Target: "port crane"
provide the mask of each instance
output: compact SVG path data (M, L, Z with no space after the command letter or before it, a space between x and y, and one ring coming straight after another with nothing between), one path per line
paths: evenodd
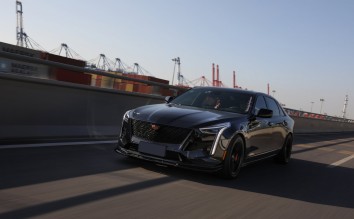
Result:
M35 45L35 47L43 51L47 51L36 42L32 39L24 32L23 21L23 11L22 2L20 1L16 1L16 5L17 23L16 32L17 46L18 46L35 49L33 45Z
M50 51L50 53L57 54L65 57L74 59L85 60L85 59L76 52L65 43L62 43L59 47L54 49ZM63 56L62 54L63 51Z

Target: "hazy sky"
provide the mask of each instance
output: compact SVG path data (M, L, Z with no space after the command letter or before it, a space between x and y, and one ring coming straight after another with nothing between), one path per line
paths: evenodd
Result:
M267 92L267 82L275 92L275 97L287 107L310 111L313 100L313 112L320 112L320 99L325 99L322 111L331 115L341 116L345 95L349 94L348 117L354 119L354 0L176 0L89 0L22 0L25 32L33 39L48 51L59 47L61 43L65 43L87 60L97 58L101 52L111 59L119 58L129 66L136 62L155 76L172 81L174 63L171 58L181 57L181 73L190 81L205 76L211 81L211 63L220 65L220 78L226 86L232 87L232 72L236 69L238 85L251 90ZM0 41L16 44L16 25L15 0L1 0L0 22L1 26Z

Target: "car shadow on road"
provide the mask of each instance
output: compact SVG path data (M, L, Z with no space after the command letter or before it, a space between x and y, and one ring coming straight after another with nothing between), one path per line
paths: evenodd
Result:
M124 162L119 162L117 159L118 155L114 152L115 144L104 145L89 145L71 146L49 147L0 149L0 189L12 188L29 185L77 177L108 172L134 168L134 166Z
M342 167L329 168L327 165L298 159L292 159L288 165L281 165L276 163L271 159L242 168L241 172L237 179L231 180L223 179L217 175L198 172L174 168L165 168L144 163L140 163L141 166L152 171L157 171L180 180L188 180L208 185L224 187L285 198L313 203L350 208L354 208L354 191L351 186L354 185L354 169Z

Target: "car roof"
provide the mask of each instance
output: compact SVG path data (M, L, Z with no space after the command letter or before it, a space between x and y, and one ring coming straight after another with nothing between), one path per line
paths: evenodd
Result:
M198 86L200 87L195 87L191 89L201 89L217 91L217 90L221 91L219 90L230 91L235 91L237 92L250 94L255 95L261 95L259 94L266 96L270 96L264 93L260 92L259 92L248 90L244 90L237 88L232 88L218 87L214 87L208 86L210 87L206 87Z

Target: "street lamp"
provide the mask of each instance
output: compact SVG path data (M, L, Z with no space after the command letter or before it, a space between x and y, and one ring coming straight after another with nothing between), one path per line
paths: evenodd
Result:
M313 106L314 102L313 101L309 102L311 103L311 111L310 112L312 113Z
M324 99L320 99L321 103L320 114L322 114L322 109L323 103L325 100Z
M272 90L273 96L274 98L275 96L275 94L276 90Z

